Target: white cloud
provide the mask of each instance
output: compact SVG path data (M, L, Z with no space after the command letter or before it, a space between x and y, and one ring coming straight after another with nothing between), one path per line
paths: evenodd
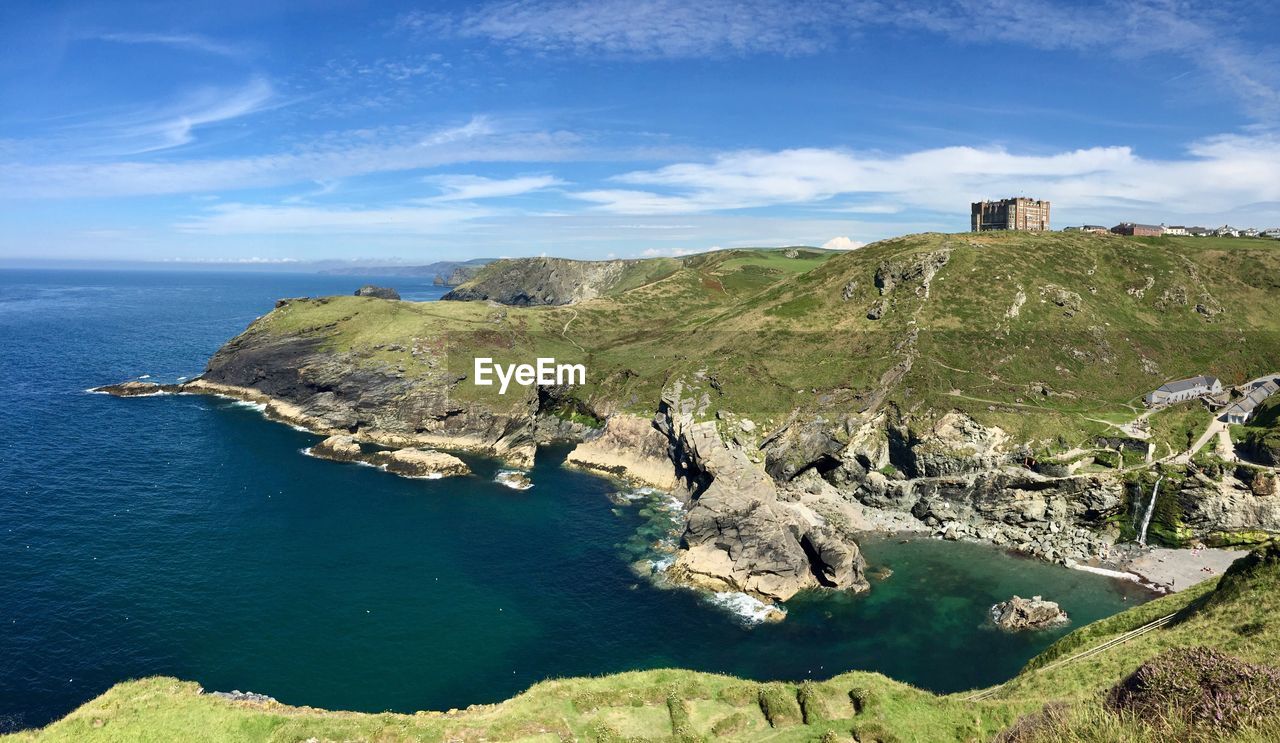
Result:
M821 248L831 250L842 250L844 251L855 250L865 246L865 242L853 240L847 236L837 236L822 244Z
M439 186L444 192L430 200L440 202L500 198L516 196L564 185L564 181L552 176L528 176L505 179L493 179L470 175L440 175L427 177L426 182Z
M827 149L730 152L706 162L677 163L654 170L626 172L613 180L647 188L586 190L569 195L595 204L595 210L617 214L684 214L789 205L848 212L848 208L831 200L838 196L868 197L892 206L948 212L964 211L969 200L1029 193L1081 210L1147 209L1171 215L1227 212L1246 204L1274 212L1280 196L1280 135L1262 134L1221 136L1194 143L1180 159L1146 159L1127 147L1098 147L1048 154L1016 154L1002 148L946 147L895 155Z

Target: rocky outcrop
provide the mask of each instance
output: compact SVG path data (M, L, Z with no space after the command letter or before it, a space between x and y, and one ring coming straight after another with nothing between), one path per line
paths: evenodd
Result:
M355 296L368 297L390 300L399 300L402 299L395 289L388 287L381 287L373 285L364 285L354 292Z
M856 543L789 503L781 501L774 481L740 449L730 448L721 440L714 421L694 422L695 402L682 398L682 384L678 382L665 393L657 427L668 437L671 455L689 491L690 504L680 550L668 575L676 581L714 590L742 591L769 600L786 600L802 589L819 586L863 591L869 587L863 574L865 563Z
M406 477L432 479L470 474L470 470L466 463L454 456L443 452L416 448L409 448L394 450L382 450L366 453L353 435L333 435L311 447L307 452L315 457L341 462L361 462L383 468L388 472Z
M530 467L539 437L535 424L539 402L534 390L508 393L508 407L497 411L483 405L456 401L451 391L466 378L451 373L445 360L435 358L432 348L425 345L411 349L424 371L412 377L391 363L380 363L356 352L338 352L325 347L323 336L274 333L256 323L216 352L201 378L183 386L184 391L220 394L267 404L267 414L325 435L346 433L366 442L397 448L420 446L491 453L518 467Z
M951 411L941 417L927 433L917 433L908 426L891 427L888 433L892 444L900 455L895 463L910 477L937 477L995 469L1010 462L1020 453L1011 446L1009 436L998 427L984 427L965 414L957 411Z
M121 383L101 386L93 388L88 391L96 393L107 394L117 397L136 397L157 395L181 392L181 385L173 384L162 384L140 381L128 381Z
M605 293L619 281L630 261L579 261L556 258L523 258L498 261L487 266L472 279L449 292L442 299L462 301L487 300L514 306L552 305L566 305L592 298Z
M1027 599L1014 595L1010 600L993 605L991 609L992 619L996 626L1008 631L1038 630L1062 625L1069 621L1068 615L1057 603L1045 600L1038 596Z
M335 461L360 461L363 457L363 453L359 444L352 435L333 435L310 448L309 453L314 456Z
M1192 466L1177 491L1176 499L1182 525L1190 537L1211 538L1220 533L1260 531L1280 534L1280 484L1271 470L1243 465L1210 474Z
M369 463L383 467L389 472L407 477L434 479L447 476L465 475L470 473L470 469L463 461L452 455L443 452L413 448L390 451L382 451L371 454L367 459Z
M668 454L668 439L655 425L653 420L624 414L615 414L607 420L603 431L576 446L565 460L569 464L609 475L635 480L660 489L673 489L677 483L675 470Z

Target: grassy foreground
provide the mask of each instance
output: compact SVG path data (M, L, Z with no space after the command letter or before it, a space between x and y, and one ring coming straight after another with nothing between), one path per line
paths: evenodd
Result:
M1280 733L1277 705L1216 709L1222 722L1206 725L1178 717L1204 691L1190 675L1167 691L1168 715L1136 715L1106 704L1106 692L1144 663L1173 648L1207 647L1248 663L1275 664L1280 657L1280 548L1273 543L1241 560L1220 578L1081 628L1049 647L1018 675L981 700L971 700L969 692L939 697L874 673L850 672L820 683L758 683L717 675L676 670L634 672L603 677L546 681L505 702L446 712L363 714L234 701L203 694L195 683L160 677L122 683L46 728L5 737L3 741L93 741L500 740L504 741L567 740L704 740L843 741L989 740L997 736L1016 741L1275 740ZM1063 660L1168 614L1177 614L1171 623L1104 651L1072 662Z

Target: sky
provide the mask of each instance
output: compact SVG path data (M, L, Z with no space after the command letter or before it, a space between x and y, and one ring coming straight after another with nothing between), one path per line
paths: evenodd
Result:
M268 263L336 259L409 262L543 254L588 259L676 255L716 248L805 244L851 249L878 239L919 231L966 231L971 201L1021 195L1052 200L1054 227L1123 222L1280 227L1280 5L1271 0L1044 2L757 0L570 0L414 3L345 1L75 2L9 0L0 5L0 258Z

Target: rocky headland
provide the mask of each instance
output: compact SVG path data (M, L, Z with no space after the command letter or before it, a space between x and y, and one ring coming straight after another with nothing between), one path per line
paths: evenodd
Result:
M1165 543L1231 545L1280 532L1280 491L1274 469L1253 462L1141 461L1148 443L1121 434L1091 411L1104 404L1120 409L1154 382L1154 370L1177 365L1182 348L1132 347L1137 328L1107 329L1105 319L1139 311L1177 327L1266 322L1249 311L1250 291L1205 283L1208 272L1186 268L1187 254L1170 257L1162 269L1130 264L1128 242L1105 236L925 236L881 242L848 255L734 251L654 264L526 259L492 263L449 298L484 302L409 303L362 296L285 300L216 353L199 379L176 386L115 385L101 390L123 396L169 391L224 395L265 405L266 415L329 437L312 452L322 457L383 463L391 471L447 473L447 462L399 463L435 449L484 452L527 470L538 444L576 441L568 464L673 491L685 505L683 531L669 578L686 584L781 602L806 589L866 590L868 584L856 534L868 528L918 530L945 539L974 539L1063 564L1105 565L1151 510L1154 534ZM586 387L523 387L495 396L470 384L470 360L478 355L524 358L551 352L583 358L591 370ZM1211 316L1124 290L1130 273L1190 296L1212 296L1220 311ZM1060 264L1085 260L1115 263L1045 280ZM1021 241L1031 241L1037 261L1009 274ZM1263 345L1239 363L1263 366L1271 347ZM982 333L948 331L962 315Z

